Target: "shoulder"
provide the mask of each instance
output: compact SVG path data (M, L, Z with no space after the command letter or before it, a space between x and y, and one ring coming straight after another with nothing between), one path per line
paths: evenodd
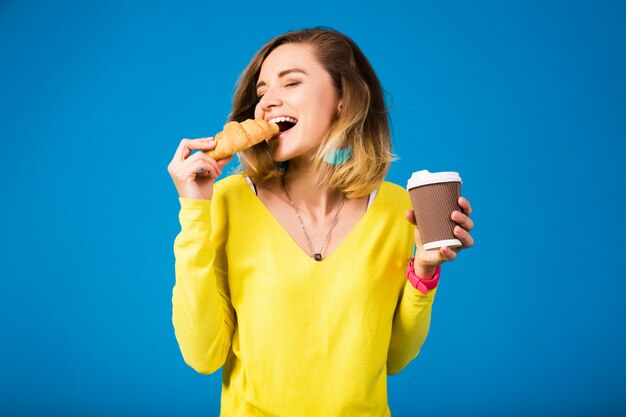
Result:
M231 193L240 191L243 187L247 185L245 178L242 174L233 174L218 180L215 182L214 189L214 197L223 197L227 196Z
M213 197L212 200L216 203L222 205L227 204L230 202L235 202L246 197L246 193L251 191L243 175L238 173L236 173L225 177L217 181L214 185Z
M385 202L391 204L397 205L402 204L411 204L410 195L404 187L388 181L384 181L380 186L377 198L381 198Z
M413 251L414 239L414 226L405 219L405 212L412 209L412 205L409 193L405 188L392 182L384 181L380 186L376 197L373 204L376 205L376 212L377 220L383 227L387 235L399 236L398 243L406 246L409 252Z
M412 206L410 196L406 189L396 184L386 181L382 183L376 196L373 203L377 205L377 212L379 216L385 217L389 217L393 222L397 221L404 225L404 223L409 224L404 217L405 210L411 210Z

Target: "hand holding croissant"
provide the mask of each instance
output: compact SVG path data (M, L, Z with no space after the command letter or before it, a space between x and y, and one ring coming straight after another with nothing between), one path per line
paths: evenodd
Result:
M230 122L225 125L223 131L217 134L215 138L184 139L181 141L174 157L168 166L168 170L178 191L179 197L189 199L200 199L211 200L213 193L214 180L221 175L222 169L226 164L232 160L232 155L248 148L279 133L278 125L260 119L243 121L242 123ZM202 150L202 152L197 152L191 155L192 150Z

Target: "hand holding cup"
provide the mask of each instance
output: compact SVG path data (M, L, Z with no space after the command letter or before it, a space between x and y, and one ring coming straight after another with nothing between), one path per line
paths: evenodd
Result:
M471 206L468 200L463 197L459 197L458 201L461 211L454 211L449 218L457 224L454 228L454 233L461 242L461 246L451 248L446 246L439 248L439 250L425 250L423 246L415 218L414 211L410 210L405 211L405 216L408 221L415 226L416 257L415 264L416 269L418 263L426 267L432 267L432 271L440 264L444 262L454 260L457 253L474 245L474 240L469 233L474 226L474 222L469 216L472 212Z
M415 234L416 250L414 266L417 274L427 279L433 275L438 265L444 262L454 260L459 251L472 246L474 241L469 233L475 224L469 217L472 211L471 205L468 200L460 196L461 177L455 172L449 172L431 173L424 170L413 174L407 185L413 204L413 210L406 211L405 215L408 221L415 226Z

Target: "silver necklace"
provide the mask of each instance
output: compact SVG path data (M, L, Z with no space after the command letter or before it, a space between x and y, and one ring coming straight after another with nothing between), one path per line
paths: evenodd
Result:
M330 228L327 235L324 243L321 249L316 252L313 247L311 240L307 232L303 221L299 211L296 206L294 202L288 192L285 185L284 176L281 179L281 184L284 192L291 205L294 209L297 215L300 224L308 244L312 253L311 257L317 261L321 261L325 249L330 239L333 230L337 223L337 220L345 199L345 195L343 195L338 208L335 214Z

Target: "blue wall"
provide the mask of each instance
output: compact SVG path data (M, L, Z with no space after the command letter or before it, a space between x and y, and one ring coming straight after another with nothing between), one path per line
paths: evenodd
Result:
M445 266L428 339L418 359L388 382L393 416L613 415L626 414L625 306L626 274L622 271L626 121L626 4L618 1L341 2L322 1L265 5L261 2L45 2L5 1L0 3L0 164L2 231L0 316L2 320L0 413L7 415L119 416L128 415L218 416L221 375L200 376L182 362L171 326L171 290L174 283L172 243L179 229L177 194L165 169L181 137L205 137L219 131L229 112L234 82L256 49L272 37L290 29L327 24L355 38L374 65L390 98L397 161L388 179L403 185L413 169L458 170L464 179L463 193L473 203L476 246Z

